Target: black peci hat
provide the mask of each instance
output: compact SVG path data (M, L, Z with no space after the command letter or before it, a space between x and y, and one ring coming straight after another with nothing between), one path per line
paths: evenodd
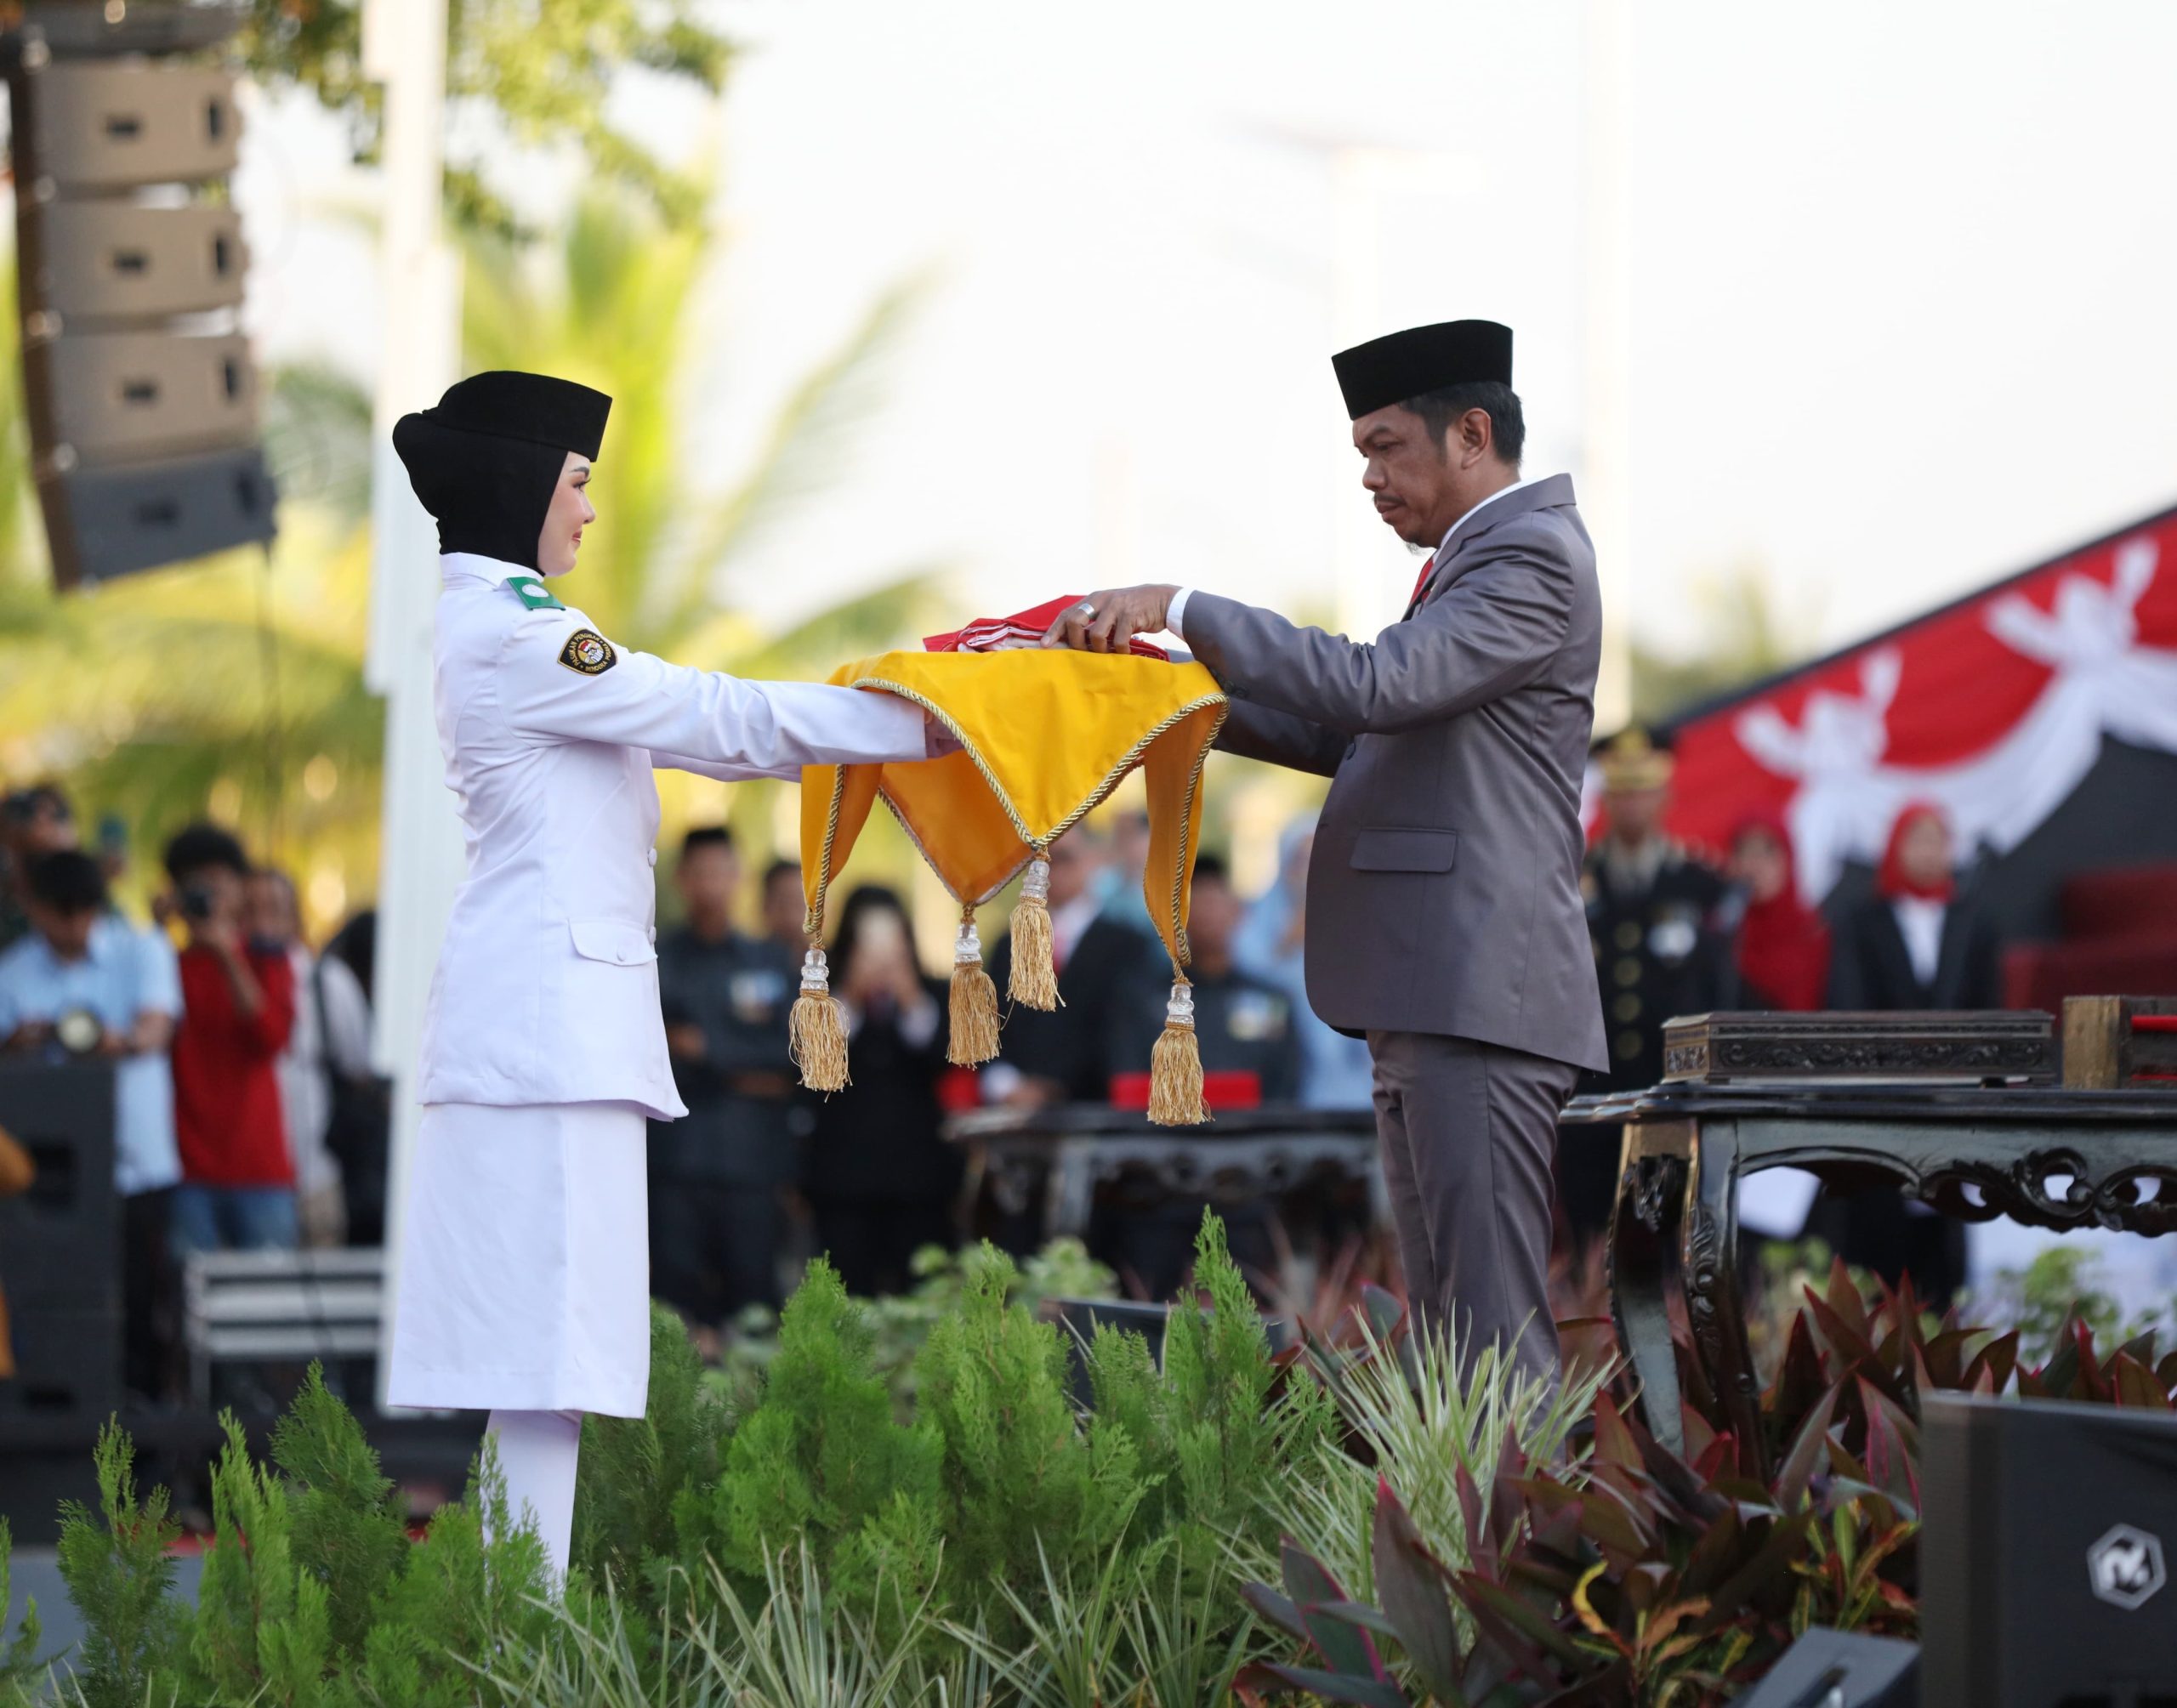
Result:
M592 459L598 457L611 401L610 396L580 384L553 377L515 371L492 371L472 376L449 387L436 406L419 412L423 419L449 428L546 445L562 451L573 451Z
M1457 384L1486 383L1511 385L1513 332L1508 326L1485 320L1464 320L1408 329L1372 340L1335 355L1332 360L1350 417L1354 420L1430 391Z

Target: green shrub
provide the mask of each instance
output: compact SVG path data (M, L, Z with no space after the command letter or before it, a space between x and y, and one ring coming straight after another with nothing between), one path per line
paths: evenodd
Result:
M1060 1573L1104 1557L1127 1531L1145 1491L1135 1437L1117 1420L1096 1412L1085 1423L1077 1416L1070 1391L1067 1350L1060 1329L1004 1302L1015 1272L1010 1260L987 1246L971 1268L961 1308L935 1325L917 1363L919 1411L941 1444L947 1569L974 1600L976 1586L1033 1582L1038 1564L1054 1562Z
M138 1499L128 1438L110 1428L99 1444L99 1512L69 1510L61 1548L64 1577L89 1630L61 1699L81 1708L833 1708L891 1703L951 1708L1111 1703L1157 1708L1222 1704L1264 1634L1238 1590L1240 1561L1269 1557L1282 1514L1297 1511L1357 1426L1330 1398L1365 1390L1369 1361L1276 1359L1214 1217L1197 1240L1196 1292L1174 1308L1160 1367L1142 1336L1103 1328L1080 1353L1094 1404L1077 1405L1073 1345L1028 1303L1055 1271L1032 1279L987 1246L924 1277L945 1297L903 1376L870 1316L817 1264L782 1313L775 1351L736 1387L705 1373L674 1319L656 1315L647 1415L586 1422L570 1579L555 1598L533 1526L514 1526L488 1440L466 1491L412 1542L394 1490L355 1421L314 1374L258 1461L231 1419L211 1482L214 1528L195 1607L174 1594L166 1491ZM33 1665L34 1630L0 1658L0 1701ZM1375 1361L1402 1371L1401 1354L1379 1343Z
M171 1546L179 1535L163 1488L137 1498L132 1443L115 1424L103 1431L95 1451L99 1512L65 1502L58 1558L64 1583L86 1627L63 1684L62 1701L89 1708L446 1708L524 1699L480 1694L474 1662L517 1644L547 1645L570 1618L549 1606L546 1560L532 1525L514 1525L488 1443L463 1500L441 1507L420 1543L408 1541L389 1484L355 1421L312 1370L302 1393L276 1430L269 1463L254 1463L234 1419L221 1419L226 1442L212 1473L213 1530L194 1607L176 1595ZM486 1510L494 1540L483 1541Z
M170 1517L168 1491L157 1487L139 1504L134 1490L133 1442L116 1425L109 1424L101 1433L94 1453L100 1512L96 1518L77 1501L64 1501L57 1556L64 1583L86 1626L75 1667L75 1683L87 1708L137 1708L173 1703L180 1696L186 1610L173 1594L175 1566L168 1551L180 1530Z
M822 1573L835 1569L872 1591L878 1562L899 1569L917 1592L930 1586L942 1449L935 1428L895 1422L886 1385L874 1370L869 1331L832 1268L816 1263L782 1315L779 1350L764 1376L760 1396L722 1441L714 1480L694 1473L674 1500L675 1563L699 1600L714 1564L754 1594L780 1555L805 1546ZM653 1561L641 1575L661 1582Z
M0 1651L0 1703L16 1704L28 1699L30 1685L43 1676L43 1670L37 1653L43 1632L35 1597L26 1597L23 1618L14 1637ZM0 1629L4 1629L12 1614L12 1586L9 1566L12 1551L11 1529L4 1519L0 1519Z

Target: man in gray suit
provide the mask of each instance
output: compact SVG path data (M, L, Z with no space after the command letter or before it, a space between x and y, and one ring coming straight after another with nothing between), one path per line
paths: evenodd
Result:
M1232 702L1219 744L1225 750L1332 777L1308 879L1306 967L1309 1000L1324 1021L1370 1042L1384 1161L1411 1299L1421 1319L1454 1331L1463 1348L1499 1339L1532 1373L1555 1373L1558 1348L1546 1291L1556 1117L1579 1069L1606 1065L1601 1016L1578 881L1583 843L1577 811L1591 730L1601 617L1593 550L1566 475L1521 480L1522 412L1511 387L1510 330L1471 320L1397 332L1333 357L1368 490L1383 519L1412 546L1431 550L1405 616L1367 644L1297 627L1273 612L1196 590L1158 585L1100 593L1067 609L1045 642L1114 651L1134 633L1172 627L1224 685Z

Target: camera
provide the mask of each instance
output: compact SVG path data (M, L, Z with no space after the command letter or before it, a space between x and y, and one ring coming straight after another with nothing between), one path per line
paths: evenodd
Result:
M209 888L197 883L189 883L182 887L178 896L180 910L184 918L200 922L210 919L213 911L213 896Z

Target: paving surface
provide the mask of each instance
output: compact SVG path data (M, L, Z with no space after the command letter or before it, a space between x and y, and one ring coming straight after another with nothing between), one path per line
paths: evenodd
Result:
M42 1629L38 1654L41 1660L57 1660L72 1649L82 1635L82 1624L60 1580L55 1552L50 1549L20 1549L11 1561L11 1603L5 1611L4 1638L11 1642L20 1626L26 1600L36 1600ZM177 1556L176 1588L193 1602L202 1573L202 1555Z

